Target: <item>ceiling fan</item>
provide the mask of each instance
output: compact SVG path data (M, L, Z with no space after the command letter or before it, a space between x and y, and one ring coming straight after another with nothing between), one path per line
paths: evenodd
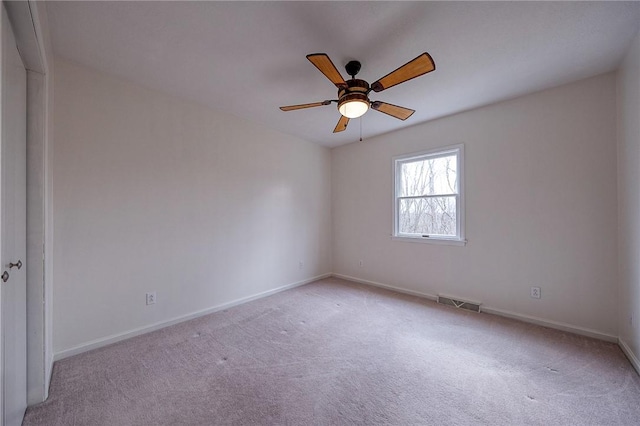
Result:
M349 61L345 67L347 74L351 76L350 80L345 81L327 54L319 53L307 55L307 59L321 71L338 89L338 99L328 100L320 102L286 106L279 107L283 111L289 111L327 105L336 102L341 116L333 132L340 132L346 129L350 119L360 117L370 108L402 120L409 118L416 111L410 109L379 101L369 101L369 95L370 91L379 92L435 70L435 63L429 54L425 52L407 63L371 84L363 80L355 78L361 67L360 61Z

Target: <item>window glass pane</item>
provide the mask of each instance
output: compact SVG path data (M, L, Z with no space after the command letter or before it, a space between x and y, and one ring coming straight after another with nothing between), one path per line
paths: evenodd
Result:
M399 215L398 230L400 233L448 236L456 236L456 196L445 196L441 197L399 199Z
M430 195L453 194L457 194L457 166L456 155L449 155L449 156L403 163L401 164L400 185L400 196L413 196Z

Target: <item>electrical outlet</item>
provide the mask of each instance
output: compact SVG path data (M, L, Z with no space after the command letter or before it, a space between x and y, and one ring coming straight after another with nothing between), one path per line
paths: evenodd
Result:
M539 287L531 287L530 292L530 296L533 298L540 299L541 297L541 288Z
M304 265L304 262L303 261L299 261L299 269L303 269Z
M146 293L146 305L151 305L156 303L156 292L152 292L150 293Z
M363 260L359 260L359 263L358 264L361 269L363 266Z

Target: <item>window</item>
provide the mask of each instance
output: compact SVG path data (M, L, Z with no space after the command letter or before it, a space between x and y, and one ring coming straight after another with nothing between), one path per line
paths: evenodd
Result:
M413 241L435 242L457 244L464 244L463 155L463 144L431 151L407 155L394 158L395 181L394 190L394 237L398 239L409 239Z

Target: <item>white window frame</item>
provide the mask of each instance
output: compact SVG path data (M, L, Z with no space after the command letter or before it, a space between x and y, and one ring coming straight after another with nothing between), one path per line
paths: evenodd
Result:
M413 153L393 157L393 175L394 179L393 190L393 226L392 239L398 241L438 244L457 245L466 245L465 232L464 173L464 144L455 145L444 147ZM401 187L401 181L400 176L402 164L421 160L422 159L431 159L449 156L456 155L457 161L457 194L455 194L456 202L456 236L451 236L431 235L427 236L415 234L399 233L399 207Z

